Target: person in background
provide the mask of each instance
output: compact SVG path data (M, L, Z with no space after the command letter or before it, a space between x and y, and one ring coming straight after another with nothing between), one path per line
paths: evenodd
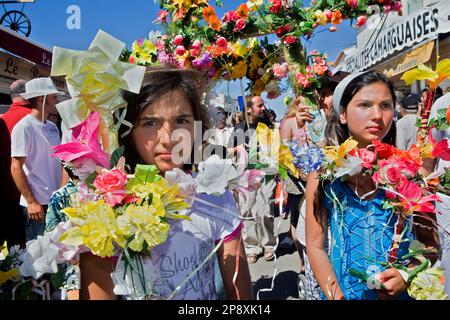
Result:
M240 123L244 121L244 117L242 112L236 112L232 114L232 116L231 123L233 127L235 127Z
M270 206L270 199L273 198L276 182L273 176L265 176L257 190L249 192L246 198L240 196L239 200L239 204L244 221L243 238L248 262L252 264L256 262L259 256L263 255L266 261L270 261L274 259L274 247L276 244L276 238L274 234L274 218ZM255 140L256 138L255 131L259 123L265 123L265 115L266 109L264 101L261 96L253 95L246 96L246 106L247 120L240 123L236 126L232 136L233 146L230 150L232 154L236 154L239 148L244 148L249 153L249 145L256 145ZM273 129L273 125L268 127Z
M15 184L10 170L11 164L11 134L14 127L22 118L31 113L32 109L29 101L23 98L20 94L25 93L25 88L26 80L20 79L13 82L10 86L10 95L12 103L7 112L0 116L0 170L1 174L0 189L0 202L3 208L2 221L0 225L0 245L6 240L9 247L15 245L25 246L26 239L25 236L25 222L23 218L22 209L19 203L20 199L20 193Z
M417 119L417 115L420 99L417 94L410 94L402 99L400 103L401 107L400 106L401 119L396 122L397 131L396 144L397 148L404 150L408 150L416 141L417 129L416 125Z
M11 173L17 187L21 194L20 204L23 208L24 217L26 222L26 237L27 241L35 239L44 232L45 224L45 213L52 193L60 188L62 167L59 160L51 157L52 147L60 144L60 135L56 125L47 120L50 112L54 110L58 95L64 94L56 89L51 78L36 78L25 83L26 91L20 95L31 102L32 109L31 113L20 120L13 129L11 137Z

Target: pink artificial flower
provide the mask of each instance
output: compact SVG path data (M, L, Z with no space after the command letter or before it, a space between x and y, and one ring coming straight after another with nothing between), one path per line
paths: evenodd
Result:
M400 201L401 202L392 204L397 207L402 207L406 212L409 216L415 212L424 212L435 213L435 207L433 202L440 201L440 198L435 194L427 196L423 196L423 192L421 188L416 184L404 178L402 182L397 188L397 192L401 194Z
M313 63L313 70L312 70L314 74L318 75L320 77L324 75L328 70L328 65L326 64Z
M362 166L364 168L371 169L373 166L376 159L376 154L373 152L365 148L361 148L361 149L356 148L349 152L349 155L358 157L363 161Z
M434 148L432 152L433 157L439 157L443 160L448 161L450 161L450 150L449 146L448 141L449 140L445 139L434 145Z
M173 40L174 45L179 46L183 44L183 37L180 35L176 35L174 38L174 42Z
M197 39L192 43L191 48L194 49L201 50L202 48L202 44L200 40Z
M359 16L357 19L356 27L357 25L357 27L361 27L366 24L367 20L367 17L365 16Z
M222 17L222 22L226 23L227 22L235 22L240 18L236 11L230 11L226 13L225 14L223 18Z
M391 6L391 9L394 11L400 12L402 9L402 2L400 1L395 1L397 2L393 2Z
M385 12L386 14L390 12L391 10L391 5L389 4L387 4L383 6L384 10L384 14Z
M160 22L164 23L167 22L167 17L169 13L170 12L164 11L166 10L162 10L160 11L159 11L157 20Z
M309 88L310 84L310 83L307 76L305 74L299 73L296 76L296 78L300 86L301 87L306 89Z
M352 9L356 9L358 6L359 5L358 0L346 0L346 2Z
M243 19L238 19L236 23L236 25L233 31L239 31L245 28L246 24L245 20Z
M326 17L327 21L327 22L331 22L331 21L333 14L331 10L327 9L323 11L325 12L324 13Z
M221 48L227 48L228 44L227 39L223 37L219 37L216 41L216 45Z
M175 51L176 55L181 56L185 54L186 50L184 46L180 45L176 47Z
M97 192L104 196L107 204L113 207L118 204L121 204L127 196L125 186L127 182L127 178L124 172L117 168L110 170L105 170L100 174L96 178L93 183L97 190Z
M275 76L279 79L283 79L283 78L287 77L289 70L288 65L286 62L282 64L275 63L273 67L273 72Z
M381 184L393 185L397 185L402 182L404 178L412 178L417 174L418 168L413 160L401 158L397 156L393 156L386 160L383 159L378 161L378 170L372 177L374 182Z
M103 151L98 138L98 130L100 122L100 114L97 112L91 112L89 116L79 125L72 129L72 142L55 146L51 149L55 151L52 155L52 157L57 157L64 162L74 162L75 160L79 163L83 163L83 160L90 159L99 165L105 168L109 168L110 164L108 155Z

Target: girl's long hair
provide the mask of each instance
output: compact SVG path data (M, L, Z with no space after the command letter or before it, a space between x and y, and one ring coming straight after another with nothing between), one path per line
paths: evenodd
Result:
M382 73L375 71L369 71L360 75L351 81L347 86L344 91L341 99L339 108L341 113L346 110L350 102L357 93L360 90L364 87L377 82L382 82L387 86L391 94L394 107L396 104L396 96L394 87L391 81ZM335 140L339 144L341 144L347 140L350 136L347 124L342 124L339 119L339 115L334 112L329 121L325 130L326 142L326 146L333 146ZM325 226L327 222L326 210L323 210L324 192L324 185L319 185L315 195L314 208L314 216L318 222ZM393 122L390 129L386 135L382 140L385 143L395 146L396 138L396 129L395 122Z

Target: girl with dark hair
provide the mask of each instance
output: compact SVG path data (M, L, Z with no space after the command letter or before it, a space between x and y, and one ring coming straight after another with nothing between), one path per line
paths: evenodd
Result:
M175 299L204 300L217 299L213 250L219 242L223 241L217 252L218 263L227 299L252 299L251 280L243 245L240 239L242 226L237 206L232 194L228 191L221 195L197 194L193 199L191 207L186 214L191 219L172 220L167 241L153 248L150 262L153 278L153 291L164 299L176 291ZM122 126L119 131L120 144L125 146L125 157L133 172L137 164L155 165L164 177L166 172L177 168L189 172L193 167L194 142L196 135L202 134L208 128L204 111L199 98L195 72L164 67L152 67L147 70L139 95L125 94L124 98L128 102L127 113L123 123L128 123L132 129ZM81 263L82 289L81 298L95 299L99 298L104 299L114 298L113 287L110 275L112 263L91 255L85 269ZM206 263L193 276L186 284L184 280L207 259ZM194 130L196 121L201 121L202 127L201 133ZM174 150L181 142L185 146L178 155ZM96 265L94 260L104 262L100 265Z
M306 233L307 253L314 273L327 299L383 299L406 298L407 284L399 271L395 268L381 269L379 262L387 262L394 233L396 217L392 209L387 209L382 205L386 197L385 191L377 188L370 175L360 174L320 182L318 171L308 175L306 194ZM372 144L374 139L395 146L395 135L394 110L396 99L392 83L383 75L374 71L349 75L337 86L333 100L335 114L334 121L330 121L326 130L329 146L343 143L351 136L358 144L358 148L364 148ZM417 230L405 226L404 242L399 246L398 257L408 253L408 242L423 235ZM375 284L371 286L354 275L353 269L368 276L375 275Z

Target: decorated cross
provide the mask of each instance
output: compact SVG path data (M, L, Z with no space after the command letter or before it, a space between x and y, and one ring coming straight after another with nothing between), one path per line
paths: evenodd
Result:
M325 56L313 50L308 57L300 42L300 36L312 37L316 27L331 24L329 29L332 33L337 30L337 26L345 19L355 20L354 27L358 28L365 24L369 15L380 13L398 12L401 16L402 3L398 0L311 0L311 7L304 7L301 0L253 0L237 5L236 10L226 12L220 20L214 8L223 6L223 1L215 0L215 6L211 5L208 0L155 0L161 8L155 21L163 26L165 30L164 34L151 34L149 39L135 41L131 52L126 57L132 63L143 65L162 64L173 64L181 68L190 68L202 71L208 78L216 80L231 80L246 78L250 81L250 91L258 95L266 91L270 99L279 96L279 81L289 75L291 84L296 94L316 103L318 90L331 74ZM266 36L259 43L255 37L275 34L279 40L271 44Z

